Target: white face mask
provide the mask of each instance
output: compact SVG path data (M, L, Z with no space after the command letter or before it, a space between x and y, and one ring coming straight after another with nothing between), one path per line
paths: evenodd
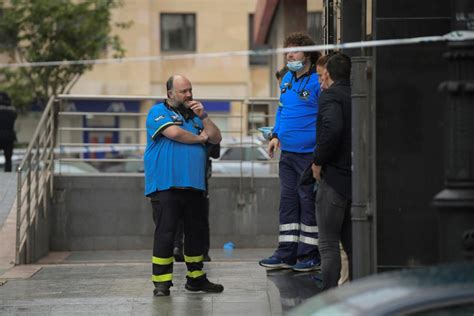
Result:
M287 66L290 71L296 72L302 69L303 69L304 65L302 61L298 60L296 61L292 61L287 63Z

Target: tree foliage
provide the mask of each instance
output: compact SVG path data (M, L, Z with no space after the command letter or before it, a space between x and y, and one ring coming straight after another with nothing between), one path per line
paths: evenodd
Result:
M114 57L123 57L125 53L118 35L112 35L112 10L122 5L120 0L0 0L0 53L6 54L12 63L55 61L63 61L84 60L104 58L108 51ZM11 96L16 106L23 108L35 103L44 106L46 101L50 96L69 92L82 74L91 69L92 65L79 64L71 65L12 68L0 68L0 89L7 91ZM128 28L131 23L115 23L115 28Z

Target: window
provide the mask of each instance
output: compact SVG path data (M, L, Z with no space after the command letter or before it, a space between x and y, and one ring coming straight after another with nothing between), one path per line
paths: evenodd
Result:
M223 155L221 156L220 160L240 160L244 161L261 160L268 160L268 158L260 151L262 150L257 147L232 147L227 149Z
M162 13L160 17L161 35L161 51L196 51L196 19L195 14L174 14Z
M308 12L307 17L307 23L308 33L315 42L317 44L323 44L323 38L322 17L322 13L320 12Z
M249 32L248 36L249 40L249 46L248 44L249 50L267 49L268 47L264 45L257 45L255 44L253 39L254 27L254 15L250 13L248 24L249 22L249 26L248 28ZM267 55L260 55L262 56L254 55L250 55L249 58L249 64L252 65L267 65L268 63L269 56Z

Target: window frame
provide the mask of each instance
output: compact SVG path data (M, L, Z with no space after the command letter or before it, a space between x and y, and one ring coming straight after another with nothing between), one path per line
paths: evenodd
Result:
M253 13L249 13L247 19L248 19L247 23L248 27L248 49L251 50L264 50L269 48L269 45L256 45L253 39L253 33L254 27L253 27L255 19L255 14ZM248 58L248 62L249 66L265 66L269 65L269 55L249 55Z
M197 48L197 14L194 12L160 12L159 33L160 31L160 51L164 53L175 52L196 52ZM165 16L179 16L183 17L183 21L186 16L192 16L194 24L193 27L193 33L194 40L192 44L190 49L178 48L180 49L164 49L164 38L163 17Z
M324 35L323 24L322 26L323 12L321 11L308 11L307 14L307 33L309 34L316 44L323 44L324 40L323 39ZM319 20L321 24L317 30L318 31L320 36L318 37L313 34L312 33L310 27L310 15L314 15L315 16L319 15Z

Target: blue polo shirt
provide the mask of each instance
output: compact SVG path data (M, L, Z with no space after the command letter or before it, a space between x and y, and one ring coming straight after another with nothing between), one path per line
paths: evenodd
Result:
M313 66L310 71L296 80L296 75L290 71L283 77L280 89L280 102L277 110L273 134L276 134L280 142L281 150L298 153L309 153L313 152L316 142L316 122L318 110L318 99L320 92L320 86L318 80L318 76Z
M163 135L162 132L165 128L171 125L175 125L194 134L198 134L203 127L202 121L197 116L186 121L180 113L174 111L164 103L160 103L154 105L149 111L146 122L147 138L147 144L144 155L145 179L145 195L147 196L156 191L161 191L173 188L185 188L201 190L205 190L205 174L206 150L204 146L200 144L186 144L171 140Z

